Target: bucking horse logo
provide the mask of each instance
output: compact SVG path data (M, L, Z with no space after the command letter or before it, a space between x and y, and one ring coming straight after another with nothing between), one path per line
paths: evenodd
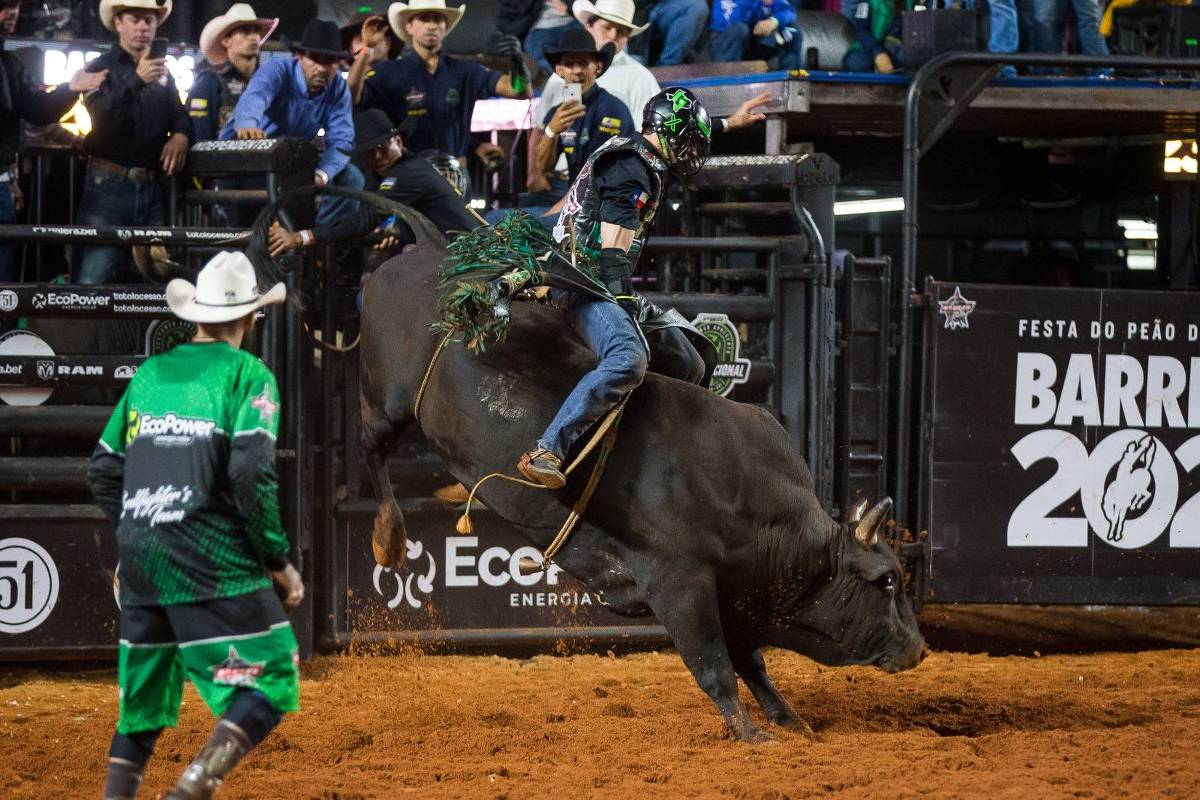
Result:
M1111 542L1117 542L1123 539L1126 519L1130 513L1141 511L1153 496L1151 488L1152 476L1151 469L1156 453L1156 447L1153 437L1149 433L1140 439L1129 443L1126 447L1117 466L1116 474L1104 491L1102 509L1109 526L1106 539Z

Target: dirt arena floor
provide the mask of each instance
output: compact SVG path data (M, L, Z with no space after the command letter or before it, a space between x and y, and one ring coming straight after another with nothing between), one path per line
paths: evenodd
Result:
M1169 625L1147 610L1126 612L1116 624L1081 609L1064 614L928 610L922 617L928 639L938 650L915 671L891 676L866 668L825 668L792 653L770 652L767 663L779 687L815 730L815 738L776 729L776 742L749 747L726 739L720 718L672 652L508 658L407 653L324 656L305 665L303 707L237 769L221 798L309 798L334 799L426 797L515 798L631 797L636 798L945 798L1200 797L1200 651L1195 646L1200 611L1178 611ZM13 664L0 669L0 798L99 798L108 741L116 713L115 671L111 668L39 670ZM160 798L207 735L212 719L189 688L180 727L163 735L140 797Z

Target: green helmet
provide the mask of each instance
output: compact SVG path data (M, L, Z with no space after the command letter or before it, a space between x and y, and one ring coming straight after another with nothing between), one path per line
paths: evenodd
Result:
M645 105L643 115L643 130L649 129L659 136L660 148L673 170L685 176L693 175L701 168L709 155L711 143L711 123L708 113L699 99L689 90L681 88L667 88L652 97Z

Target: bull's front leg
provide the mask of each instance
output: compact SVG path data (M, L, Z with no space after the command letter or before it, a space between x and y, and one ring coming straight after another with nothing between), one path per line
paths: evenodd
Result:
M790 704L777 689L766 672L765 662L759 649L729 641L728 646L734 668L750 690L770 722L814 738L815 734L810 726L797 715Z
M722 715L731 735L741 741L753 743L768 741L772 738L761 729L738 698L737 680L722 630L715 580L713 576L678 569L677 563L671 570L671 575L655 581L658 590L647 593L647 598L655 615L664 626L674 642L683 660L700 687L712 700Z

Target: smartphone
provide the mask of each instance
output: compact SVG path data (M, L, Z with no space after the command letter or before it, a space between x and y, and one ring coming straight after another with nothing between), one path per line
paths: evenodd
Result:
M152 40L148 56L151 59L163 59L167 53L167 46L168 40L165 38L156 38Z
M565 102L571 100L581 103L582 101L582 93L581 84L575 83L568 83L565 85L563 101Z

